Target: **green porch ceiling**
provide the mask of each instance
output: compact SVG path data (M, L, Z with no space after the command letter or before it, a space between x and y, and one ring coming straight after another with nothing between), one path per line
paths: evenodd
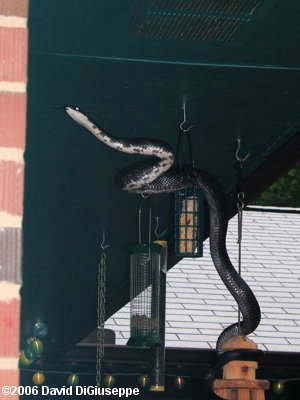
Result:
M129 300L129 270L126 244L137 241L136 218L139 197L119 191L114 184L114 176L119 170L137 160L138 156L125 155L106 147L68 117L61 108L67 104L77 105L108 132L121 137L150 137L163 139L175 148L179 124L182 119L182 103L186 101L188 122L194 125L191 135L196 166L216 175L227 193L233 192L236 183L235 154L238 136L242 137L242 152L252 152L243 169L243 179L249 177L300 131L300 1L253 0L175 1L158 0L30 0L29 39L28 123L27 127L23 273L23 337L27 337L36 318L43 318L49 326L52 349L63 351L90 332L96 325L97 268L103 227L109 244L107 279L107 317ZM161 217L161 225L166 227L170 220L168 195L153 196L154 212ZM195 36L203 23L212 35Z

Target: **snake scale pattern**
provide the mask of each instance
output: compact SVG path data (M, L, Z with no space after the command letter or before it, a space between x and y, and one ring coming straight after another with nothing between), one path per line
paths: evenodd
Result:
M162 141L151 139L123 139L112 136L101 129L76 107L68 106L64 110L73 120L88 130L98 139L107 145L121 152L150 156L143 161L130 166L116 175L116 183L119 188L129 192L147 194L173 192L190 186L199 185L203 192L209 207L210 221L210 246L211 256L216 269L223 282L237 303L242 315L242 321L228 326L219 336L216 347L218 354L222 354L222 346L230 338L237 335L245 336L253 332L259 324L261 315L259 305L252 291L235 269L230 260L226 247L227 221L228 221L225 196L219 183L210 173L196 169L184 168L180 169L174 167L174 152L170 146Z

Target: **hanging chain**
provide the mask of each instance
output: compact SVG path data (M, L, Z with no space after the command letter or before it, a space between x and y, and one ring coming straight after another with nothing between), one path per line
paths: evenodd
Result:
M241 252L242 232L243 214L243 210L245 205L244 203L245 195L243 191L240 191L237 196L237 201L238 221L238 238L237 242L239 245L239 266L238 271L239 269L239 274L241 274Z
M238 237L237 241L238 245L238 272L240 276L242 272L242 232L243 216L243 212L245 205L244 201L245 199L245 194L242 189L241 180L241 176L243 164L247 159L249 157L250 153L243 157L240 156L239 153L241 145L241 138L237 138L238 146L235 155L237 162L239 163L237 167L237 204L238 226ZM240 335L241 329L241 314L240 307L238 307L238 330Z
M97 329L96 346L97 350L96 357L96 383L100 388L101 376L101 368L102 360L104 356L104 334L105 312L105 300L106 278L106 255L105 251L102 251L98 267L98 285L97 308Z
M243 217L244 201L245 195L243 191L240 191L237 196L237 201L238 221L238 241L237 239L238 247L238 271L239 275L241 275L242 269L242 264L241 266L242 258L242 229ZM241 314L240 307L238 307L238 328L239 334L241 331Z

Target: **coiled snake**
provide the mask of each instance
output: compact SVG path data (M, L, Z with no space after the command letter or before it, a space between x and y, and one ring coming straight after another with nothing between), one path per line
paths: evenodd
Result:
M235 323L226 328L220 335L217 341L217 350L218 354L222 353L222 346L231 337L237 335L247 335L254 331L259 324L261 315L259 305L251 289L236 271L229 258L226 247L227 216L224 193L218 181L210 174L198 169L184 168L180 169L174 167L174 153L171 147L164 142L152 139L123 139L117 138L105 132L96 125L83 113L79 109L72 106L66 106L65 111L73 120L91 132L98 139L107 145L121 152L152 156L144 161L132 165L124 172L118 173L116 177L116 184L123 190L135 193L147 194L173 192L190 186L199 185L203 191L209 208L210 220L210 249L213 262L217 271L225 285L237 303L243 318L240 324Z

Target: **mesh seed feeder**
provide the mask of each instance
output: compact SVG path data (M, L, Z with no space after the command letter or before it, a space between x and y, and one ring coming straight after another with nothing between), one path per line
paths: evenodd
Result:
M144 200L142 200L139 207L139 243L130 245L129 247L130 261L130 337L127 343L128 346L148 347L157 346L161 346L161 341L159 337L160 297L160 271L167 257L162 257L163 251L163 247L156 243L151 243L151 207L149 197L148 200L148 243L142 243L141 232L142 206Z
M203 253L203 205L204 203L202 189L197 185L193 185L192 181L190 186L176 192L175 193L175 253L177 256L188 257L202 257ZM188 130L184 130L180 124L181 130L178 137L177 146L177 154L176 159L177 165L181 171L186 170L188 175L192 175L195 170L194 165L191 142ZM182 161L183 146L182 139L185 134L187 140L189 156L189 165L183 166Z

